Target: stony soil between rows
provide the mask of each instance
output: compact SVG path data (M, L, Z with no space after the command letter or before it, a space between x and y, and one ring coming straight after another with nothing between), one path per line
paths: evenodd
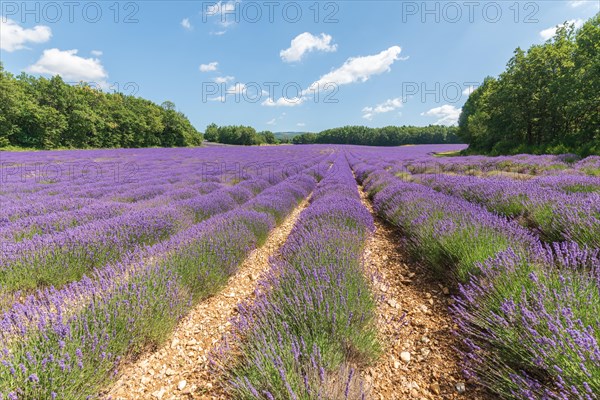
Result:
M375 293L379 301L377 310L379 329L384 350L382 357L376 364L366 369L363 374L371 389L370 398L383 400L406 399L466 399L483 400L492 398L486 392L464 380L460 366L461 362L457 349L461 344L452 332L455 327L447 308L452 302L449 288L426 267L409 259L400 233L374 214L376 231L368 241L364 254L366 272L372 276ZM124 369L106 397L114 400L131 399L227 399L219 377L209 365L209 357L231 331L230 320L235 317L238 303L253 299L258 278L269 269L269 259L277 253L288 237L300 213L309 204L306 199L280 226L274 229L263 246L253 251L222 291L200 303L183 319L162 348L141 358ZM373 208L365 193L361 191L362 202L372 214Z
M184 399L216 399L227 398L222 389L219 377L212 373L209 363L210 354L219 344L222 338L231 331L230 320L235 316L238 303L250 300L254 297L257 281L269 268L269 258L277 253L288 237L299 215L309 202L307 198L277 227L271 232L264 245L250 253L236 274L230 277L226 286L217 294L201 302L182 320L163 346L155 352L144 356L132 365L125 367L119 379L105 397L113 400L126 399L148 399L161 400Z
M456 349L460 346L459 340L452 332L455 327L447 309L452 301L450 290L424 266L410 260L400 234L392 227L374 214L373 207L361 189L362 202L374 215L376 231L367 244L364 255L365 268L373 277L375 294L380 301L377 309L379 329L384 352L378 363L365 371L364 376L371 386L371 398L384 400L405 399L491 399L481 389L468 384L463 377L460 366L461 361Z

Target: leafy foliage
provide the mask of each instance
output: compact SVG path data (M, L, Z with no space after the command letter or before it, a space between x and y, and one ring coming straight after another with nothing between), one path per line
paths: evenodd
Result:
M451 127L430 125L426 127L404 126L391 126L380 128L373 128L362 126L348 126L326 130L319 133L306 132L295 136L291 140L293 144L348 144L378 146L394 146L410 144L425 144L460 143L456 127ZM207 126L204 136L207 141L226 144L247 145L273 144L290 143L286 138L278 138L270 131L257 132L249 126L218 126L214 123Z
M202 143L202 136L191 124L185 115L176 111L173 103L165 102L160 106L148 100L119 93L105 93L84 83L72 86L64 82L60 76L55 76L49 79L35 77L23 74L16 77L5 71L0 62L0 147L12 146L43 149L66 148L168 147L198 145Z
M293 138L293 144L308 144L312 143L333 144L347 144L377 146L396 146L410 144L428 144L461 143L457 135L457 128L444 126L430 125L425 127L407 126L390 126L379 128L372 128L364 126L347 126L326 130L317 134L313 133L306 133Z
M208 141L217 143L239 145L250 145L273 144L277 144L281 142L276 139L274 133L270 131L264 131L258 132L253 128L249 126L218 126L213 123L208 125L204 134L204 138Z
M497 78L488 77L481 86L473 92L463 107L459 122L459 136L470 145L469 150L497 155L529 152L558 154L572 152L582 155L600 154L600 14L597 14L576 31L573 26L567 25L558 29L555 37L541 45L534 45L527 52L517 48L505 71Z

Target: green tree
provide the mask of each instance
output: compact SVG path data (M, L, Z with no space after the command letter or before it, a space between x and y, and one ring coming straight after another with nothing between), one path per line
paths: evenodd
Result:
M37 78L23 73L17 77L6 72L0 62L0 146L15 146L41 148L69 147L74 148L171 146L188 146L201 144L202 136L191 124L185 115L176 111L174 103L167 101L160 106L144 99L119 93L105 93L86 84L68 85L58 75L51 78Z
M487 78L483 85L473 92L463 107L459 122L459 136L469 144L470 151L494 154L506 154L524 152L577 152L583 155L600 153L600 44L600 14L597 14L576 31L573 25L566 25L558 28L554 37L543 44L533 46L526 51L517 48L506 69L497 79Z
M219 142L219 132L218 127L215 123L211 123L211 124L207 126L205 130L204 135L205 140L212 142Z
M262 138L262 140L263 142L269 144L273 144L277 143L277 140L273 132L269 131L262 131L257 134Z

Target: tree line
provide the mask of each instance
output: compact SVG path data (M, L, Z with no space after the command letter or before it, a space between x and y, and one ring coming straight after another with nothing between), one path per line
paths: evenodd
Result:
M375 146L395 146L409 144L460 143L456 127L430 125L425 127L405 126L391 126L380 128L373 128L362 126L347 126L325 130L318 133L303 133L295 136L291 139L291 143L298 144L349 144ZM290 141L282 138L278 139L269 131L257 132L254 128L247 126L218 126L213 123L206 128L204 136L207 141L227 144L248 145L273 144L289 143Z
M600 154L600 13L587 21L579 30L567 24L557 29L555 36L544 43L530 47L527 51L517 48L506 69L498 78L488 77L471 95L463 107L459 120L459 135L469 146L469 151L489 154L540 153L560 153L573 152L581 155Z
M318 133L307 133L296 136L292 139L294 143L351 144L355 145L378 146L395 146L411 144L428 144L461 143L461 141L457 135L457 128L452 126L431 125L423 127L411 126L389 126L378 128L372 128L364 126L346 126L325 130Z
M204 139L210 142L237 145L250 145L273 144L279 144L286 141L282 139L277 139L272 131L265 131L257 132L253 127L240 125L238 126L217 126L214 122L213 124L208 125L204 133Z
M0 147L14 146L18 147L42 149L68 148L166 147L200 145L203 137L192 125L185 115L175 110L175 105L168 101L158 105L148 100L120 93L107 93L83 83L72 85L65 83L59 75L49 78L37 78L23 73L16 77L6 71L0 62Z

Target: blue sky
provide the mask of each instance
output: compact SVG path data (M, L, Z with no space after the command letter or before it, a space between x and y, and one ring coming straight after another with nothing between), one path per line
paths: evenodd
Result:
M120 90L160 102L170 99L202 132L208 123L251 125L260 130L285 131L315 131L348 124L362 124L372 126L401 125L454 124L471 86L501 72L517 46L526 48L549 37L557 24L570 20L578 25L599 11L599 1L456 1L296 1L247 1L213 2L192 1L2 2L0 34L0 58L7 70L15 74L25 71L35 75L61 74L65 80L94 82L105 90Z

